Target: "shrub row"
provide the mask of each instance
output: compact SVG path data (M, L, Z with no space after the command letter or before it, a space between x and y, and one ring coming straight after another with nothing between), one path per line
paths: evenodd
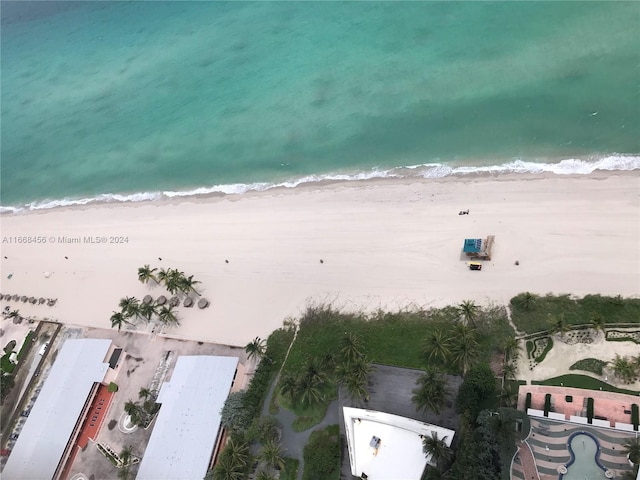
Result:
M544 411L544 415L547 417L551 409L551 394L546 394L545 396Z
M590 397L587 400L587 419L589 424L591 424L593 419L594 413L594 399Z

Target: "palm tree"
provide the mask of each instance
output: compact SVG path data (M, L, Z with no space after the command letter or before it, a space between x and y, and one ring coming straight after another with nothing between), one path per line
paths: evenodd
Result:
M146 264L142 267L138 268L138 277L139 281L143 283L147 283L151 280L157 283L157 280L154 274L155 271L157 271L157 268L151 268Z
M596 314L591 318L591 323L593 328L596 332L600 331L603 333L607 332L606 331L605 326L606 328L606 322L604 318L600 314Z
M478 315L479 308L474 301L466 300L461 303L458 307L458 311L461 316L464 320L466 324L475 327L475 323Z
M363 355L363 349L359 337L355 333L351 332L342 337L342 344L341 353L343 358L346 363L351 363L355 361Z
M292 375L287 375L282 378L280 382L280 394L286 399L295 403L296 395L298 391L296 379Z
M278 443L273 440L267 440L262 446L259 451L259 457L266 463L273 468L278 469L283 469L285 465L284 459L281 448L279 443Z
M140 317L144 319L148 322L150 321L153 316L157 314L157 311L156 306L151 303L146 304L144 303L140 305L138 313Z
M448 436L444 436L441 440L438 436L437 432L433 431L430 436L423 436L422 443L423 441L423 451L429 462L433 465L437 466L439 470L444 471L447 467L452 458L452 451L445 442Z
M430 410L439 415L441 409L444 405L449 391L446 379L442 373L433 367L427 367L424 372L417 380L417 388L412 391L413 395L412 400L418 411L425 411Z
M454 334L452 338L451 353L452 360L457 364L463 375L464 375L477 356L478 347L478 343L475 330L464 324L457 324L454 330Z
M244 468L234 463L234 461L232 457L228 455L221 455L220 458L213 471L213 480L240 480L244 478Z
M504 360L507 362L513 361L513 362L517 361L520 355L521 350L520 341L513 336L506 337L503 347L504 355Z
M147 399L150 397L151 397L152 393L150 390L144 387L142 387L139 392L139 397L146 400Z
M537 296L533 294L530 292L525 292L525 293L521 295L521 304L522 308L526 311L530 311L531 310L535 307L536 301Z
M123 324L131 324L123 314L122 312L115 312L115 310L110 318L110 320L113 328L117 326L119 331L120 331Z
M171 275L172 270L171 269L167 269L161 268L158 273L156 278L158 283L162 283L166 286L167 283Z
M570 329L569 325L565 322L564 315L560 314L562 315L555 317L553 316L549 316L548 322L550 326L550 330L552 334L559 333L561 339L565 339L564 338L565 333L569 331Z
M355 400L358 399L363 401L368 402L370 398L366 380L354 374L353 374L342 381L345 386L351 398Z
M132 448L134 448L130 445L126 445L128 446L123 447L119 455L120 460L123 466L131 465L130 464L133 456L132 453Z
M514 407L517 402L518 394L517 389L515 390L507 386L508 387L503 387L499 396L500 399L503 405L510 408Z
M266 351L266 342L259 337L255 337L253 341L249 343L245 346L245 350L248 355L248 359L256 358L257 359L262 357Z
M173 308L174 307L169 307L163 306L158 313L158 317L161 322L166 325L174 324L179 326L179 320Z
M637 437L627 440L623 445L623 453L627 454L631 462L635 465L640 464L640 439Z
M140 425L142 414L140 406L136 403L130 400L125 403L124 407L124 411L130 416L131 423L135 425Z
M225 445L226 454L232 459L234 464L244 469L248 462L249 456L249 448L247 444L241 441L237 440L232 437L227 442L226 447Z
M350 367L351 374L360 380L367 382L369 377L376 369L373 365L371 361L366 358L366 356L362 356L362 357L353 363Z
M181 287L183 286L186 279L184 273L176 269L169 269L167 277L165 281L165 287L173 296L179 291L181 291Z
M319 402L324 398L320 389L321 385L317 378L309 375L303 375L297 384L297 388L298 392L296 396L298 396L303 404L308 405Z
M256 480L276 480L280 477L276 477L275 474L267 470L259 470L256 475Z
M17 310L12 310L9 314L9 318L13 319L18 318L20 318L20 314L19 310L15 309Z
M128 318L134 317L139 315L140 309L139 300L134 297L125 297L120 300L119 305L121 309L123 314Z
M179 279L178 287L181 292L185 294L192 292L199 296L200 294L195 287L195 285L201 283L200 281L193 280L193 275L186 277L183 274Z
M336 367L336 361L334 355L330 353L326 353L321 359L319 363L319 366L322 371L329 372L333 371Z
M132 452L132 446L128 445L123 448L119 455L120 463L118 470L117 475L120 480L129 480L130 468L132 461L133 457Z
M310 359L307 363L306 368L303 375L308 378L311 378L313 382L317 383L319 386L325 383L328 376L326 372L321 368L319 363L314 359Z
M445 336L440 328L436 328L425 341L424 350L428 361L434 361L444 365L449 357L450 353L449 346L449 341Z
M515 379L516 371L517 373L517 368L515 364L510 362L508 362L503 364L502 371L502 375L504 380L511 380Z
M618 353L613 363L614 375L623 380L623 382L628 384L633 383L637 375L635 361L631 361L626 357L621 357Z

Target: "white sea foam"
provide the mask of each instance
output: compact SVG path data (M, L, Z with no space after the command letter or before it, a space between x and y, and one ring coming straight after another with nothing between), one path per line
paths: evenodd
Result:
M584 175L599 171L628 171L640 169L640 156L620 155L610 156L592 159L566 159L556 163L539 163L516 159L510 162L498 165L476 166L454 166L437 163L430 163L398 167L391 169L375 169L348 174L342 173L309 175L278 183L259 182L247 184L240 183L224 184L179 191L145 192L129 194L102 194L94 197L78 198L66 198L58 200L46 200L18 206L0 206L0 213L17 213L28 210L39 210L96 203L127 202L137 202L216 194L235 195L255 191L263 191L275 188L294 188L302 185L330 181L353 181L383 178L400 178L404 177L439 178L451 176L466 176L484 174L537 174L550 173L558 175Z

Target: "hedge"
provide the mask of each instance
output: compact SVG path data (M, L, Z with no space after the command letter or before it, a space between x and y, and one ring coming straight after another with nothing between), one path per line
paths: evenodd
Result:
M551 409L551 394L546 394L545 396L544 411L544 415L547 417Z
M587 400L587 415L588 423L591 424L593 419L594 413L594 399L590 397Z
M638 404L632 404L631 413L631 421L634 427L634 431L638 431L639 427L639 422L640 424L639 417L640 417Z
M530 407L531 409L531 403L532 399L531 392L528 392L526 396L525 407L525 412L527 412Z
M552 349L553 345L553 341L551 337L548 337L548 342L545 348L539 357L534 360L538 363L541 363L545 358L549 351Z
M17 355L17 356L18 363L25 354L26 354L31 346L31 342L34 336L35 336L35 332L33 331L29 331L21 348Z

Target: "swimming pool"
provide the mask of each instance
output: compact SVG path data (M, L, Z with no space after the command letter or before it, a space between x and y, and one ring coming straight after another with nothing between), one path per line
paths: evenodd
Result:
M566 464L567 473L560 474L559 480L609 480L606 474L607 470L599 461L600 451L600 446L597 438L588 432L580 431L570 435L567 445L572 459Z

